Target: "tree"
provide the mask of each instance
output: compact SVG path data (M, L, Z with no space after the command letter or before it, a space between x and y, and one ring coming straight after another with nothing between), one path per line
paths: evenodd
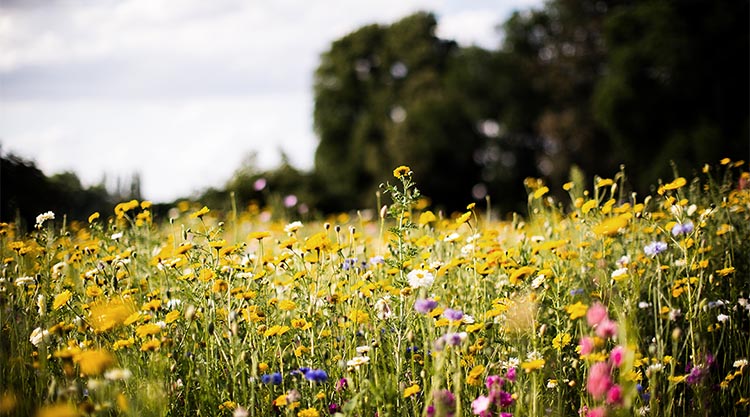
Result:
M459 104L465 102L460 91L446 79L450 67L460 51L455 42L438 39L434 34L436 23L435 17L428 13L417 13L388 26L374 25L366 26L334 42L329 50L323 55L315 77L315 127L320 139L315 158L315 174L327 192L321 203L324 210L339 210L354 207L374 207L377 185L389 179L392 169L399 165L410 165L423 192L448 208L456 208L470 201L470 188L479 180L480 169L472 160L481 138L471 113Z

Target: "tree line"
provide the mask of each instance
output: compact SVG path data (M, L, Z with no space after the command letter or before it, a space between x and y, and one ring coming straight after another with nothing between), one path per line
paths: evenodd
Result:
M657 178L671 178L673 168L684 174L728 155L736 160L750 156L749 101L750 2L729 0L639 1L609 0L553 0L536 9L518 11L498 26L502 39L495 50L459 46L456 42L436 36L437 19L431 12L418 12L391 24L369 24L334 41L321 58L314 75L314 127L319 140L312 172L298 171L285 158L278 168L262 172L250 157L225 184L196 197L213 208L229 208L233 204L276 205L295 215L378 207L376 193L397 165L410 165L421 190L435 205L450 211L490 196L493 206L504 212L525 210L524 178L542 177L554 191L573 176L614 175L623 166L633 192L648 193ZM58 206L75 218L84 216L116 199L103 186L84 188L71 172L43 179L34 166L3 157L2 221L19 212L28 217ZM46 190L30 196L29 189Z

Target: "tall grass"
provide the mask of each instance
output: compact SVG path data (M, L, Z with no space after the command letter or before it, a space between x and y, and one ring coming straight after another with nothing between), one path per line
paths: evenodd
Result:
M377 215L340 215L306 225L264 210L234 210L226 215L198 205L180 204L167 219L152 219L149 202L121 202L111 215L94 213L87 222L66 222L62 214L41 216L33 232L22 234L13 223L0 226L0 323L0 415L261 416L469 416L684 415L697 416L747 414L750 401L747 360L750 355L749 175L745 163L726 159L691 180L680 177L661 183L653 196L627 195L622 172L612 179L596 178L593 184L566 183L570 201L555 201L542 180L527 180L529 217L497 222L470 203L465 212L447 216L426 207L407 166L394 170L394 183L382 186L388 203Z

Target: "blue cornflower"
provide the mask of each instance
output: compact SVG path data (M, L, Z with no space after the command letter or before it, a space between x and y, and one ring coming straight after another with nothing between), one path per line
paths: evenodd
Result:
M573 296L580 295L584 293L584 289L582 288L578 288L576 289L570 290L570 295Z
M324 370L320 369L316 369L314 370L308 370L305 374L305 378L313 382L324 382L328 379L328 375L327 374Z
M261 380L262 383L267 384L272 384L277 385L281 384L282 380L282 376L280 373L276 372L277 373L270 374L266 374L262 375Z
M437 301L427 298L429 299L419 299L415 301L414 306L415 310L419 313L424 314L428 313L437 307L438 305Z
M342 265L342 269L346 271L357 267L358 258L348 258L346 259L345 259Z
M457 310L449 308L447 308L443 311L442 315L446 318L453 321L458 321L462 319L464 314L461 310Z
M644 251L646 255L653 257L666 250L668 246L667 243L659 241L654 241L644 247Z
M377 255L375 256L370 258L369 260L370 264L375 265L380 264L384 264L385 260L383 256Z
M692 232L694 230L694 226L692 222L688 220L687 222L683 223L678 223L674 225L671 231L671 232L673 236L677 236L683 234L688 234Z

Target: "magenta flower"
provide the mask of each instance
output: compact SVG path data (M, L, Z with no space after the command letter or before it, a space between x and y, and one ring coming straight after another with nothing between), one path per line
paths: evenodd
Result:
M617 323L608 319L605 319L597 325L596 331L596 335L604 339L613 337L617 332L618 326L617 328Z
M594 347L594 342L592 338L590 337L582 337L579 343L580 349L580 354L583 355L587 355L591 353L593 351Z
M600 362L593 365L590 370L587 385L587 391L596 399L602 399L612 386L612 381L610 375L610 367L604 362Z
M597 302L591 306L588 310L586 315L589 326L595 326L599 324L603 321L608 319L607 309L601 303Z
M625 352L625 348L622 346L615 346L610 353L609 359L612 365L619 368L622 364L624 358Z
M622 387L616 384L611 386L607 392L606 397L606 403L612 405L619 405L623 402L622 393Z
M505 376L506 378L509 382L515 382L516 376L516 368L512 368L508 369Z
M481 395L474 400L473 400L471 404L472 408L472 412L476 415L486 415L489 411L490 406L491 402L490 398L486 396Z
M585 417L605 417L606 415L606 409L603 407L598 407L588 411L588 412Z

